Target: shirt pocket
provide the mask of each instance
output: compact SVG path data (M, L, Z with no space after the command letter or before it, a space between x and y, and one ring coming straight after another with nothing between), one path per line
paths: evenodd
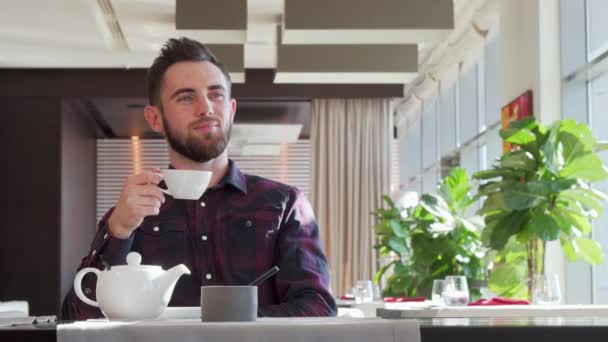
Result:
M222 245L227 264L231 271L235 284L246 284L255 278L260 271L264 271L272 266L274 261L274 246L280 222L282 211L272 208L244 212L234 211L224 214L221 219L222 233Z
M163 268L171 267L184 262L185 252L189 246L189 242L187 228L187 218L178 216L169 216L165 217L151 216L145 218L143 222L137 229L133 249L142 254L142 263L163 266Z

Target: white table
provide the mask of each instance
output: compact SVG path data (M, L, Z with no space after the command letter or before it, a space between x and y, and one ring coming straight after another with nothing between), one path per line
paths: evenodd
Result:
M608 305L517 305L483 306L443 307L410 307L403 305L398 305L390 307L385 306L377 308L377 317L393 319L400 318L466 318L487 317L496 318L519 317L595 317L608 318ZM407 304L405 303L390 303L393 304Z
M378 309L412 309L427 308L433 306L430 301L422 302L391 302L375 301L367 303L356 303L351 300L339 300L337 301L339 308L339 315L343 315L353 317L376 317L376 313Z
M194 317L194 319L166 320L131 322L111 322L103 320L84 321L57 325L57 342L82 341L86 342L109 341L119 342L126 341L164 342L169 341L191 342L198 341L215 341L228 342L235 341L296 342L313 341L394 342L420 342L420 326L416 320L386 320L375 318L272 318L260 319L256 322L236 323L204 323Z

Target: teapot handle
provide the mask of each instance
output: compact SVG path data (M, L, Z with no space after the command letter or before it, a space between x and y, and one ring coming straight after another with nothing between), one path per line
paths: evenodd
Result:
M87 273L92 272L96 274L99 281L100 272L97 268L90 268L85 268L79 271L76 276L74 280L74 289L77 296L80 300L87 304L95 307L99 307L98 303L86 297L82 290L81 285L82 279Z

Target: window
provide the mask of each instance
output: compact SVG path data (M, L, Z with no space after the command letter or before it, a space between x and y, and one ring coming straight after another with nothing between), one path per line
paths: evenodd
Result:
M605 19L605 14L608 9L608 3L604 0L560 0L560 18L562 86L562 102L563 118L571 118L579 122L588 124L596 137L601 140L608 140L608 118L605 114L608 110L608 75L605 66L608 61L608 23ZM608 262L594 268L582 262L566 263L566 282L577 286L567 286L565 295L567 303L579 303L608 304ZM605 211L603 216L593 222L592 237L602 245L605 255L608 251L608 233L605 228L608 223L608 217ZM608 181L596 186L599 190L606 192L608 188ZM608 155L602 154L603 163L608 164Z
M484 60L463 72L457 82L452 86L440 90L437 96L423 103L419 118L400 130L402 173L406 191L413 191L433 193L436 189L436 183L447 174L452 167L461 166L465 168L469 176L484 167L490 167L502 152L502 142L498 134L500 122L499 85L499 38L495 38L486 45Z

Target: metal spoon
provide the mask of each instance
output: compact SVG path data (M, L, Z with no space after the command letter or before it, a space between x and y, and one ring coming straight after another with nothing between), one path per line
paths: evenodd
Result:
M270 269L260 276L250 283L248 286L256 286L261 283L275 274L279 271L279 267L275 266L274 267Z

